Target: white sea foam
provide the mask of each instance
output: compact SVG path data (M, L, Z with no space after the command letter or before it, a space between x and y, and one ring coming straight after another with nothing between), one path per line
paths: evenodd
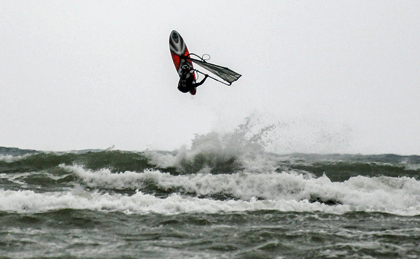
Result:
M0 190L0 198L2 202L0 205L0 211L33 212L42 212L53 210L69 208L76 209L84 209L106 211L119 211L127 213L158 213L165 214L188 213L196 212L203 213L211 213L241 211L268 210L291 211L325 211L333 213L336 208L321 204L311 204L305 201L259 201L252 199L249 201L236 201L232 200L224 201L219 201L208 199L201 199L193 197L182 197L181 195L175 194L163 199L150 195L139 192L130 196L118 194L102 194L98 192L89 192L78 190L64 192L36 193L32 191L10 191ZM349 210L348 206L341 206L341 212Z
M74 189L62 192L57 192L37 193L33 191L22 191L0 190L0 211L33 212L42 212L53 210L69 208L74 209L84 209L104 211L119 211L127 213L156 213L165 214L188 213L210 213L271 210L294 212L307 212L322 211L328 213L335 213L339 214L351 211L378 211L398 214L403 215L416 215L420 214L420 207L419 203L406 204L406 202L395 204L389 204L392 202L383 202L382 198L377 196L384 193L379 193L361 200L359 195L355 195L356 191L350 193L348 198L355 203L357 199L359 204L346 204L333 206L329 206L318 202L310 203L306 200L301 201L284 199L280 200L259 200L252 198L249 200L230 200L222 201L193 197L183 196L179 194L173 194L165 198L160 198L140 192L130 195L103 193L97 191L91 192L85 191L81 188L74 188Z
M6 180L14 183L15 184L19 185L23 188L27 187L28 185L21 179L27 177L31 174L29 173L18 173L12 174L0 173L0 179L6 179Z
M28 156L32 156L34 154L27 154L25 155L18 156L8 155L0 155L0 161L1 161L5 162L10 163L24 159L28 157Z
M161 199L148 195L139 193L133 196L140 196L144 199L154 199L155 203L170 208L167 212L174 213L172 206L179 202L178 207L180 212L198 211L209 212L226 211L264 209L278 209L284 211L307 211L320 210L333 213L340 213L353 210L360 211L377 211L408 215L415 215L420 214L420 182L412 178L404 177L399 178L385 177L384 176L371 178L362 176L353 177L343 182L333 182L326 176L315 178L300 174L284 172L280 173L242 173L213 175L204 173L175 176L157 171L113 173L106 169L95 171L87 170L79 166L61 166L66 170L75 174L82 180L83 184L92 188L103 189L141 189L152 182L160 189L177 189L182 194L175 194L165 199ZM217 201L192 197L183 197L182 193L194 193L198 196L208 196L220 194L231 196L238 200ZM317 202L311 203L308 200L317 198L322 201L334 201L340 205L330 206ZM153 204L151 211L165 214L164 210L155 210ZM119 196L124 200L131 200L133 197ZM125 209L137 211L130 207Z

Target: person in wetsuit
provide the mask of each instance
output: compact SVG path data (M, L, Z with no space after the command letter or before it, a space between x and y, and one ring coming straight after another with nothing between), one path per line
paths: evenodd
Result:
M196 88L204 83L208 76L209 75L205 75L204 79L200 82L199 83L195 82L195 80L193 75L193 71L189 70L185 70L181 76L178 85L178 90L184 93L190 92L193 95L197 94L196 93Z

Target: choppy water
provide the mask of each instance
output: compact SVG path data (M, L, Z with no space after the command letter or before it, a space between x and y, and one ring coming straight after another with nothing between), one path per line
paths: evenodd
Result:
M256 139L214 133L197 137L190 148L182 148L172 152L150 151L137 152L113 151L44 152L4 148L0 148L0 258L260 258L420 258L420 157L391 155L317 155L301 154L279 155L265 152Z

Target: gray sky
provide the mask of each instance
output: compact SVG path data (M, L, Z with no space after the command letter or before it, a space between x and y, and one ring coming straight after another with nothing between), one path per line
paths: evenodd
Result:
M172 150L191 142L195 134L203 134L216 130L230 131L252 115L262 125L276 124L271 136L275 142L271 148L278 152L320 152L420 154L420 1L228 1L224 0L200 1L60 1L15 1L1 0L0 5L0 145L46 150L62 150L115 147L126 150L142 150L146 148ZM196 96L182 94L176 89L178 80L169 52L169 34L174 28L182 35L190 51L199 54L211 54L211 62L228 67L243 74L230 88L210 80L200 87Z

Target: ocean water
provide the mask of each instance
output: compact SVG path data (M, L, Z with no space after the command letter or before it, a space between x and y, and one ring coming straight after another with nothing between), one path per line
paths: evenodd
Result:
M249 136L237 131L230 134L211 133L196 136L191 146L172 151L155 151L89 150L65 152L46 152L13 148L0 148L0 258L420 258L420 156L402 156L390 154L368 155L275 154L265 151L260 135Z

